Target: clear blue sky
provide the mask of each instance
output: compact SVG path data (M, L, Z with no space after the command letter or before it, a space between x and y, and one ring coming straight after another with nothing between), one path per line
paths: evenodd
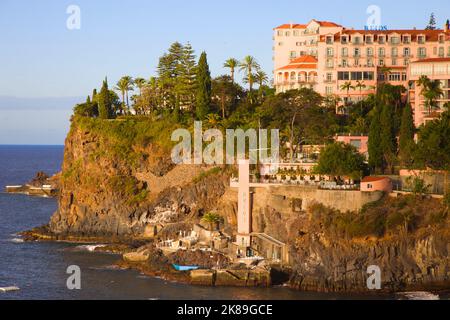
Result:
M65 97L76 97L85 96L98 86L105 75L113 84L123 75L139 76L147 78L154 74L159 57L173 41L190 42L198 54L202 50L207 51L211 70L214 76L227 72L222 67L223 61L229 57L240 58L248 54L255 56L265 70L270 73L272 69L272 28L283 23L291 22L305 23L313 18L337 22L349 27L363 28L367 19L366 8L373 3L382 9L382 23L391 28L425 27L431 12L435 12L439 28L450 15L450 1L436 0L420 1L354 0L350 1L250 0L176 0L154 1L132 0L125 1L111 0L42 0L38 1L0 0L0 143L62 143L67 129L69 104L61 103L60 109L56 106L48 107L42 106L42 100L34 105L34 98ZM66 28L67 8L71 3L81 8L81 29L71 31ZM24 117L23 100L18 103L21 107L14 116L16 105L9 98L4 101L4 97L27 98L26 110L34 110L41 117ZM39 120L42 126L54 128L47 134L40 134L29 125ZM6 129L14 126L16 134L10 135ZM55 108L59 116L52 115Z

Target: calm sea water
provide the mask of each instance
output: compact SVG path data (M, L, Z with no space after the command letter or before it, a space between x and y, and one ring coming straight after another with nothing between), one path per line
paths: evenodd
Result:
M135 271L114 269L113 264L120 258L115 255L89 252L85 246L62 243L22 243L16 233L48 222L57 205L55 199L36 198L20 195L9 195L2 192L0 196L0 287L17 286L21 291L0 293L0 299L197 299L342 299L369 298L359 296L312 293L304 293L282 287L263 289L247 288L211 288L182 285L144 276ZM63 154L63 146L0 146L0 187L24 183L32 178L37 171L44 171L52 175L60 170ZM81 269L81 290L68 290L66 286L67 275L66 270L69 265L78 265Z

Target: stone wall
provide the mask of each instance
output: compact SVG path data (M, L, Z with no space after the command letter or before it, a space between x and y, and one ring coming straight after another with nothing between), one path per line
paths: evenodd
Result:
M370 192L335 190L321 190L315 187L309 186L272 186L268 187L254 188L253 202L262 207L266 203L281 213L285 210L306 210L311 203L317 202L329 207L342 211L360 211L365 204L379 200L383 194L382 192Z

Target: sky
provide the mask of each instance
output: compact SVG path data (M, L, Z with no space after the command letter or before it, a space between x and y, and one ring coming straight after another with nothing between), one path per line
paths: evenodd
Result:
M96 87L100 87L102 79L107 76L111 86L123 75L148 78L155 74L158 59L174 41L190 42L198 55L203 51L207 52L212 75L217 76L228 72L223 67L223 62L230 57L242 58L247 55L253 55L268 74L272 72L272 42L273 28L284 23L307 23L312 19L332 21L348 27L363 28L369 16L366 11L371 4L381 8L381 23L391 29L424 28L431 12L435 12L439 28L450 15L450 0L411 1L373 0L324 1L282 0L163 0L120 0L0 0L0 144L63 144L69 125L69 119L74 102L83 100ZM75 4L80 10L80 29L67 28L67 21L73 14L66 9Z

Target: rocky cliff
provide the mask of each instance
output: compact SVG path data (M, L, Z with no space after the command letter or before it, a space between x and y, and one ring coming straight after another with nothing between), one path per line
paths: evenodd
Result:
M215 168L200 166L174 166L170 158L170 127L158 127L158 123L154 123L147 120L102 121L97 119L77 118L72 121L71 129L66 140L58 210L50 220L50 231L59 236L92 237L138 237L143 234L145 225L151 223L163 223L167 224L194 219L207 210L214 209L218 199L224 192L228 176Z
M218 211L224 217L226 233L236 233L237 191L228 187L231 169L202 166L174 166L170 158L170 133L173 128L165 122L158 123L143 119L104 121L93 119L79 118L73 120L71 130L66 141L58 210L52 217L49 227L52 233L62 237L137 238L143 236L145 225L162 223L167 226L185 224L197 223L203 213L210 210ZM254 192L253 207L253 231L265 233L283 242L288 246L291 258L289 269L291 286L303 290L340 291L366 291L367 266L378 265L382 272L382 284L385 289L413 289L450 288L450 230L448 212L440 200L411 197L396 199L385 198L377 203L365 207L362 212L342 212L311 202L306 211L299 195L262 188Z

